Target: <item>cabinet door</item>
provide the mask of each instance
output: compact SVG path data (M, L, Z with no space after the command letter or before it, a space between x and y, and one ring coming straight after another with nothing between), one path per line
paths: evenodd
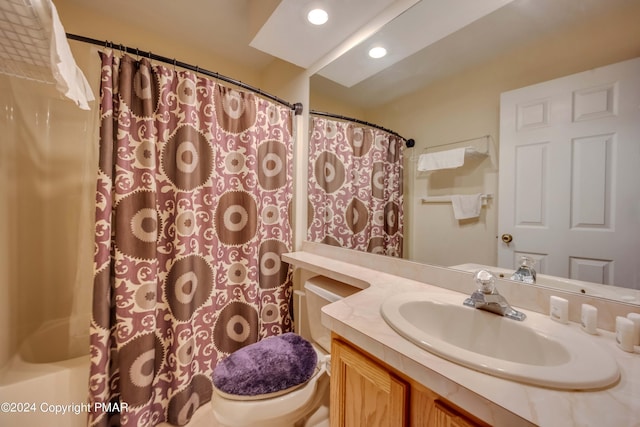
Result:
M431 425L434 427L473 427L478 425L468 420L461 415L444 405L439 401L435 401L433 413L433 422Z
M410 427L489 427L489 425L479 420L462 410L443 400L439 395L428 389L418 384L412 384L411 389L411 396Z
M373 427L406 426L408 384L398 378L363 354L339 341L333 340L332 345L331 388L331 407L330 411L332 427Z

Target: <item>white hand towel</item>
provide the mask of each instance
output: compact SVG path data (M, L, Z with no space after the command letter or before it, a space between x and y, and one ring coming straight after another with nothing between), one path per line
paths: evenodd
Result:
M418 171L432 171L436 170L458 168L464 164L466 148L458 148L449 150L432 153L423 154L419 156L418 165Z
M95 99L90 86L81 70L76 64L69 46L67 40L65 31L61 23L56 9L52 2L50 3L51 11L51 38L50 51L51 68L57 83L56 88L68 98L75 102L81 110L90 110L89 102Z
M481 193L471 195L452 195L451 198L453 209L455 219L459 220L479 217L482 205Z

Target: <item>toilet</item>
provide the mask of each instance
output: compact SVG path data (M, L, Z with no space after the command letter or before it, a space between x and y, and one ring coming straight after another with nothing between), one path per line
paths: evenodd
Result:
M361 290L322 276L314 276L304 283L304 292L295 292L307 303L299 303L298 318L306 322L309 328L297 327L298 333L311 343L317 355L317 365L314 373L306 383L283 394L252 397L249 401L245 397L226 394L214 388L211 403L217 427L301 427L305 426L310 427L328 426L328 415L319 417L323 422L316 422L314 414L322 405L327 405L329 393L330 357L331 336L330 331L321 324L321 307L348 296ZM304 334L308 328L309 336Z

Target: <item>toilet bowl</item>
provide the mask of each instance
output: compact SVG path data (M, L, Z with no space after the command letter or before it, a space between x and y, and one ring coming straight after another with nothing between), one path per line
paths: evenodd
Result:
M319 407L323 394L328 392L329 378L326 368L326 363L330 360L319 354L318 367L316 372L307 383L287 393L278 396L255 400L234 399L215 390L212 396L212 405L215 417L219 427L248 427L252 426L271 427L292 427L299 421Z
M330 356L330 332L320 324L321 307L357 292L359 289L343 284L322 276L315 276L305 283L305 308L300 307L301 317L306 317L309 326L311 337L307 337L316 352L318 360L316 370L307 382L285 393L248 399L241 396L230 396L214 388L211 404L215 419L218 427L299 427L305 425L305 420L317 410L327 399L329 391Z

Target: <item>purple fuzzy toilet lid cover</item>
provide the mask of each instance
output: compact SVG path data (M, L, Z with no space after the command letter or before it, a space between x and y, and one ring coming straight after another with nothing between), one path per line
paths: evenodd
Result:
M295 333L287 333L267 338L237 350L218 363L213 373L213 385L222 392L230 395L242 397L254 397L281 392L301 385L308 381L314 374L317 364L317 355L311 343Z

